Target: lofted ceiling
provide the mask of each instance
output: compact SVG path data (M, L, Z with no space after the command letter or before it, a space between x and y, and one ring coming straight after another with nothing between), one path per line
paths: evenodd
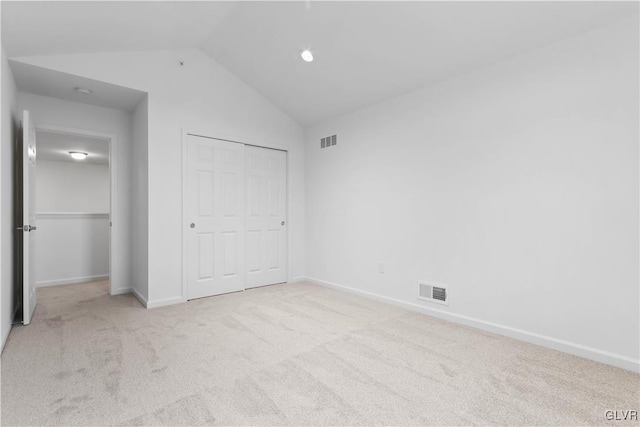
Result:
M197 47L303 125L313 124L469 71L595 28L638 14L638 2L395 2L310 2L10 2L2 1L2 43L9 57L107 51L127 51ZM299 50L310 48L316 57L312 63L304 63L299 56Z
M43 55L73 53L130 51L160 49L186 48L199 46L235 6L233 2L148 1L2 1L2 44L9 56Z

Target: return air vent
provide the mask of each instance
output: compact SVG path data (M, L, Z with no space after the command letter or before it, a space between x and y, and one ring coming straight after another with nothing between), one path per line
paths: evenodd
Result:
M337 135L333 135L327 137L321 138L321 149L328 148L336 145L337 143Z
M448 297L447 288L442 285L424 281L419 281L418 283L419 287L418 292L418 299L424 300L441 304L448 305Z

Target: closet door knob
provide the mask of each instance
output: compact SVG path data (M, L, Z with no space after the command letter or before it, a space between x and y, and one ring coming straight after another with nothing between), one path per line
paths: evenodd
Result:
M193 228L191 229L195 228L195 223L191 223L190 226L190 228Z

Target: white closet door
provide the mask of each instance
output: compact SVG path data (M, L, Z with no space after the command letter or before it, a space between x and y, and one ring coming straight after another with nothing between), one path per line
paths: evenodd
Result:
M187 182L187 234L187 298L191 299L243 290L244 286L244 259L245 255L244 218L244 146L241 144L188 135Z
M286 282L286 202L287 152L250 146L245 146L245 153L246 237L246 288Z

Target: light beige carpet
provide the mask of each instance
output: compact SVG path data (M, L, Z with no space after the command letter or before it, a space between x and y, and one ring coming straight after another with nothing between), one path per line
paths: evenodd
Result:
M551 425L639 424L606 421L605 410L638 409L640 380L637 374L462 326L307 283L278 285L200 300L164 308L145 310L132 295L108 297L106 283L91 283L39 289L35 319L30 326L13 328L1 360L2 425L414 425L468 425L472 424Z

